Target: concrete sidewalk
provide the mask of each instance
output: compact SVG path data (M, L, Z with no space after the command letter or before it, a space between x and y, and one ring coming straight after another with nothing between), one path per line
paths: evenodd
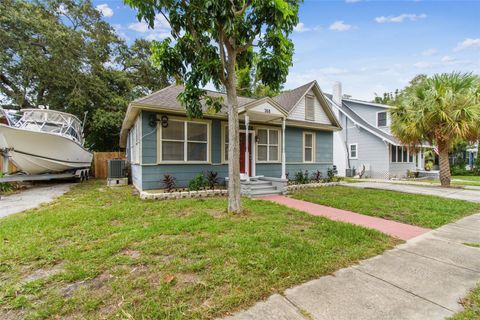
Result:
M428 195L438 196L446 198L464 200L472 202L480 202L480 190L469 189L451 188L446 188L431 186L418 185L394 183L382 182L358 182L356 183L346 183L342 184L350 187L379 189L410 193Z
M67 192L73 184L71 183L63 183L61 184L53 184L34 186L32 187L7 196L2 196L0 200L0 218L13 214L21 212L25 210L35 208L41 204L50 202Z
M411 240L379 256L366 260L355 266L337 271L332 275L328 275L287 290L281 295L277 294L264 301L258 303L250 309L226 318L231 320L306 319L334 319L338 320L349 319L367 320L378 319L445 319L463 308L458 302L480 281L480 248L470 247L463 243L480 243L480 214L476 214L427 233Z

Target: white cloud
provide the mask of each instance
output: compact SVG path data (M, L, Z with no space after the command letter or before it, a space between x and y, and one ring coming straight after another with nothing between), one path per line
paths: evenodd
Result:
M96 9L100 12L101 12L103 16L108 17L112 17L114 13L112 9L107 5L109 4L100 4L96 6Z
M161 15L156 15L154 23L154 29L150 28L146 22L140 22L132 23L128 25L128 29L130 29L140 33L144 33L145 35L144 37L149 40L162 40L166 38L171 36L171 28L167 20Z
M435 55L438 51L438 50L434 48L430 48L430 49L425 50L421 52L421 55L424 56L430 56Z
M431 63L423 61L419 61L421 62L418 62L413 65L414 67L424 69L431 68L434 66Z
M311 28L305 26L305 24L301 22L300 22L292 29L296 32L306 32L311 31Z
M138 23L133 23L129 24L128 28L135 31L142 33L144 33L148 31L148 24L144 22L136 22Z
M293 31L296 32L300 33L312 31L317 31L321 30L321 27L319 26L311 27L307 27L303 22L300 22L294 27Z
M350 25L343 22L345 21L338 20L340 21L336 21L329 26L329 29L335 31L346 31L351 29L353 27Z
M445 57L444 55L441 59L442 62L447 63L451 63L456 61L456 59L450 56L446 55Z
M375 18L376 23L400 23L406 20L415 21L417 21L421 19L424 19L428 16L425 14L419 14L421 15L413 14L401 14L397 16L380 16Z
M471 48L480 48L480 38L472 39L474 38L468 38L461 42L460 42L454 50L456 52Z

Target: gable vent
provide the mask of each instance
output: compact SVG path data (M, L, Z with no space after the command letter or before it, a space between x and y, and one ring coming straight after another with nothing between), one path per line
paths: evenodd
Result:
M310 95L306 95L305 98L305 119L308 120L314 121L315 120L314 103L314 96Z

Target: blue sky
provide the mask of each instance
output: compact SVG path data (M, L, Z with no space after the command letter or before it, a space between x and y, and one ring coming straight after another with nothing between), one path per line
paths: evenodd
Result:
M357 0L335 1L305 0L300 9L300 22L292 36L295 45L294 64L291 68L285 87L290 89L316 79L324 91L330 92L335 81L342 82L344 93L360 99L371 100L375 93L379 94L405 86L411 78L420 73L432 74L441 72L460 71L474 72L480 75L480 1L371 1ZM134 11L118 0L95 0L94 4L103 12L105 20L112 24L126 41L132 41L136 38L144 38L161 40L169 35L169 25L163 20L159 18L155 30L149 30L144 23L138 22Z

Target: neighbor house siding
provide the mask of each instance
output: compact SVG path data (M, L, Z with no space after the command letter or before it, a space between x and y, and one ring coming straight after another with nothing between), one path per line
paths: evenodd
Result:
M314 110L315 120L314 122L318 123L327 124L331 124L331 122L317 98L311 89L306 95L314 95ZM293 109L291 113L288 118L294 120L305 121L305 97L302 97L295 107Z
M347 135L347 145L354 144L358 145L357 153L358 159L349 159L350 168L355 168L358 174L362 169L364 164L366 168L365 175L372 178L376 178L380 179L389 177L389 150L386 144L381 139L367 131L357 126L354 126L351 121L347 121L346 133Z

